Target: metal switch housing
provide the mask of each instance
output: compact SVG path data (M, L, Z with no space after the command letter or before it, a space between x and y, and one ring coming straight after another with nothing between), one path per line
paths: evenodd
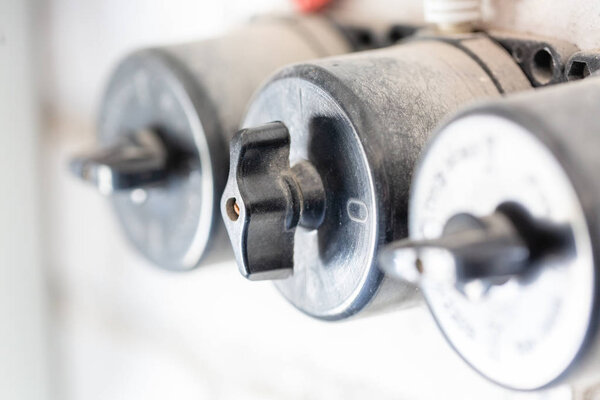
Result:
M491 380L511 389L533 390L569 380L598 378L599 259L600 249L598 212L600 205L599 161L596 150L600 147L600 124L595 116L600 106L600 79L593 77L581 81L511 96L503 100L470 108L456 115L437 132L424 152L413 181L410 206L410 239L394 243L381 253L381 265L387 274L419 285L440 328L452 346L469 365ZM470 224L457 225L452 222L464 215L480 223L494 216L503 220L504 227L495 234ZM476 273L464 274L466 269Z
M442 118L466 103L479 98L496 97L510 91L530 88L529 82L508 53L487 37L475 34L450 38L425 38L384 49L290 66L280 71L261 88L250 105L242 129L232 140L229 179L221 201L221 211L242 274L251 279L276 279L276 287L295 307L313 317L329 320L346 318L366 308L372 310L414 299L415 287L385 279L377 267L377 252L382 245L407 236L408 194L414 164L431 131ZM486 60L489 67L482 67L482 60Z

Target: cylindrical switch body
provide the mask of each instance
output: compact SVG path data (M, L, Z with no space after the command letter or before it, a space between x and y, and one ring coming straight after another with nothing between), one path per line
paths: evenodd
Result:
M420 286L440 328L454 349L481 374L502 385L514 389L533 390L561 381L566 377L598 380L598 349L600 230L600 190L598 150L600 146L600 79L589 78L583 81L522 94L469 109L456 116L437 132L420 161L413 183L410 211L410 240L390 251L390 255L404 255L416 248L421 278ZM460 228L448 233L448 227L461 215L479 219L502 215L513 225L514 233L507 232L504 241ZM460 282L429 278L453 263L465 267L465 256L477 259L477 275ZM402 264L406 257L397 257L397 271L407 270ZM522 258L516 251L515 242L525 251ZM469 249L469 241L479 244Z
M287 299L300 310L314 317L332 320L347 317L366 307L373 308L411 297L415 289L387 281L376 267L376 254L381 245L407 236L408 193L414 164L431 131L441 119L464 104L477 98L496 97L505 92L529 87L527 80L508 54L489 39L479 36L470 36L454 42L431 39L415 41L385 49L320 60L288 67L276 74L256 95L245 118L244 129L233 139L229 181L222 199L222 212L242 274L250 279L277 278L276 286ZM312 202L319 211L324 203L324 218L311 226L302 225L302 217L307 211L303 194L309 188ZM308 163L316 172L309 181L301 173ZM320 199L314 196L322 186L324 194ZM258 150L270 156L260 158ZM463 51L467 47L477 49L473 52Z

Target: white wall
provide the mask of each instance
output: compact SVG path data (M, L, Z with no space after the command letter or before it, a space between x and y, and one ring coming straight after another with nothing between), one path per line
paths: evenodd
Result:
M37 142L38 133L37 106L35 99L35 85L33 81L33 52L31 40L31 2L22 0L0 0L0 399L46 399L48 391L46 371L47 363L47 338L45 306L46 295L40 263L38 234L40 225L37 201L40 194L37 184L38 149Z
M163 272L148 264L128 247L107 204L92 190L69 177L65 167L69 155L93 143L94 112L111 67L118 58L135 47L215 35L253 13L290 8L285 0L244 1L156 0L49 0L39 5L38 36L41 60L36 69L42 72L45 118L43 174L41 189L45 219L44 262L49 271L53 333L52 379L56 398L65 399L332 399L508 399L516 396L491 385L469 370L444 342L424 308L339 323L320 323L298 313L279 296L269 283L249 283L240 277L233 263L203 267L191 273L177 274ZM25 228L13 221L19 235L2 239L0 246L9 246L10 262L33 266L36 255L20 240L34 229L28 201L32 180L10 210L11 218L26 221ZM420 18L419 1L349 0L340 4L339 12L352 15L358 9L389 17L393 8L402 19ZM6 149L11 162L29 170L34 163L28 134L22 144L26 147L24 160ZM570 398L570 389L561 388L551 394L531 395L527 398ZM5 159L7 131L2 124L0 155ZM0 169L0 177L18 185L11 174ZM6 289L2 278L1 287L25 297L14 285ZM24 73L17 67L10 77ZM7 145L14 147L16 142L9 138ZM17 104L9 104L14 113Z

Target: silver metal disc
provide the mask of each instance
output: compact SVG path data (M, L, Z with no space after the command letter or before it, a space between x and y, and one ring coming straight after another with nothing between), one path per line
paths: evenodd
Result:
M502 284L495 285L479 300L469 299L452 286L425 281L422 288L437 322L450 343L465 360L483 375L500 384L515 389L535 389L551 383L564 373L578 356L588 333L593 305L595 276L591 243L583 210L576 192L559 161L537 137L516 123L494 115L476 114L460 118L450 123L433 139L416 174L411 200L410 219L410 236L415 239L432 239L440 236L447 221L459 212L479 216L490 215L501 203L512 202L519 204L534 218L570 228L572 235L571 245L555 258L547 261L531 275L512 278Z
M270 82L253 101L244 123L245 128L275 121L284 122L291 136L290 159L291 166L302 160L309 160L320 175L326 190L326 203L325 220L318 230L296 229L295 237L293 277L276 281L276 286L287 299L300 310L314 317L326 319L339 319L353 314L365 306L377 290L381 276L374 264L374 257L378 236L378 220L374 187L369 165L363 148L355 128L335 99L316 84L300 78L289 77Z
M166 269L185 270L195 267L205 251L213 224L213 175L209 147L197 108L197 97L191 93L199 90L188 83L184 75L163 53L150 50L136 53L124 60L113 75L104 98L99 125L99 138L102 145L111 145L123 135L128 135L142 129L152 129L158 131L172 145L185 151L188 165L179 173L170 174L168 181L155 186L116 192L110 198L126 234L134 245L150 260Z

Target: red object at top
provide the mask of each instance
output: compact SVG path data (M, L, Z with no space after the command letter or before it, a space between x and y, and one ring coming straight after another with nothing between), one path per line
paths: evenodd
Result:
M320 10L333 1L331 0L293 0L293 1L300 12L309 13L315 12Z

